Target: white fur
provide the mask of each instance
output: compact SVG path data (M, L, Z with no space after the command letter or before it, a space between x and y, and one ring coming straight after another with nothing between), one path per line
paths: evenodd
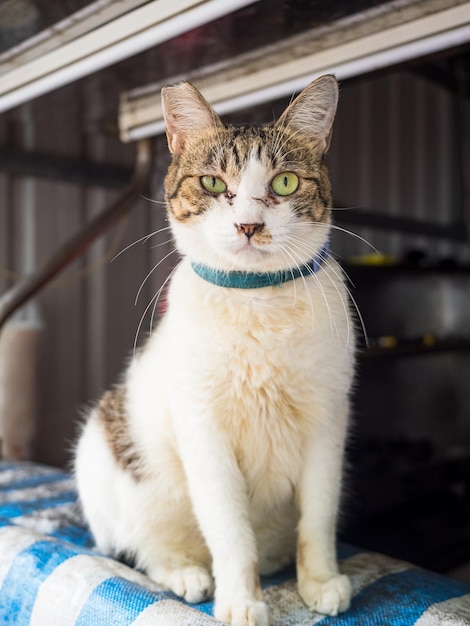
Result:
M332 264L301 284L291 282L277 288L249 291L220 289L198 278L185 260L173 278L169 296L170 310L142 355L134 360L126 376L132 430L144 457L150 478L136 483L129 474L117 467L96 421L89 420L77 450L77 480L85 512L99 546L106 551L114 548L139 551L139 561L158 582L171 583L172 572L196 564L209 569L211 560L205 546L209 545L217 586L217 615L231 615L235 605L257 602L248 592L243 595L243 582L258 559L261 571L272 572L294 555L298 514L295 499L302 513L299 527L300 537L312 553L307 571L298 570L302 596L312 608L334 613L348 604L348 588L321 603L325 591L316 589L337 575L334 534L340 484L343 444L347 426L347 397L352 371L352 341L347 349L348 322L339 293L346 300L344 289L333 273L340 270ZM186 598L199 600L197 587ZM335 315L335 331L330 326L329 315Z
M285 198L277 207L265 206L260 199L266 195L266 180L270 182L276 172L260 161L252 154L237 180L227 181L229 188L236 189L236 199L231 203L223 194L213 199L211 209L200 218L189 223L173 221L173 231L179 247L192 261L205 264L210 267L228 271L236 270L240 271L263 272L285 269L308 262L321 248L328 236L328 224L300 222L291 209L289 198ZM266 223L266 229L272 236L272 242L257 244L255 239L248 245L245 237L241 237L234 226L243 223Z
M339 574L335 554L335 530L341 482L343 452L348 420L348 397L353 371L353 333L340 269L331 257L316 274L274 287L250 290L221 288L204 281L191 270L190 259L223 269L273 270L303 262L320 250L328 235L328 226L300 222L290 211L288 198L269 211L257 198L263 191L259 181L270 177L253 155L237 187L236 201L228 208L221 196L205 214L173 226L179 249L188 256L173 275L168 296L169 310L144 349L132 362L126 374L127 408L132 436L143 460L144 478L136 481L129 472L120 468L112 455L99 422L91 416L76 449L76 475L84 511L101 550L125 550L136 553L138 563L153 578L194 603L212 593L215 578L215 616L235 626L267 626L268 615L258 583L258 571L272 573L294 558L297 546L299 593L310 608L333 615L349 606L350 582ZM264 222L272 242L249 242L234 224ZM289 244L293 232L298 246L287 255L278 251Z

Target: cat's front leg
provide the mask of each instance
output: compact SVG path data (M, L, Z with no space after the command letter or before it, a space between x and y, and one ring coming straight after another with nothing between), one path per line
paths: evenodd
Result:
M318 422L307 447L298 496L300 508L300 519L298 531L297 562L298 586L300 596L309 608L323 614L336 615L349 607L351 595L351 586L348 578L339 573L336 555L336 524L341 487L344 441L346 432L347 402L344 402L334 417L334 423L324 421Z
M185 424L184 428L179 428L178 444L188 483L189 492L195 514L212 557L214 578L216 584L214 613L216 618L233 626L269 626L267 605L262 601L262 593L259 582L256 540L249 518L249 505L245 482L232 449L226 437L203 418L199 420L195 418L191 421L192 429Z

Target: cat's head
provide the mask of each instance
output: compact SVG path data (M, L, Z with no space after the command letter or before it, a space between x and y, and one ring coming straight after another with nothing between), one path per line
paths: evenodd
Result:
M224 124L196 88L187 82L162 89L162 98L169 147L173 157L165 182L165 195L168 211L178 248L193 261L219 270L259 272L273 271L301 266L317 254L328 239L332 203L329 178L322 158L328 147L338 98L338 87L335 77L328 75L311 82L284 112L278 121L266 125L237 127Z

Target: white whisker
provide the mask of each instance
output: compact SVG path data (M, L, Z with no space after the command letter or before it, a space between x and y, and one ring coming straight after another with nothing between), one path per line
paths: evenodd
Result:
M368 337L366 329L364 320L356 301L352 294L351 290L347 286L344 281L342 281L345 289L353 305L359 319L361 327L365 342L367 347L369 346ZM342 278L338 274L327 260L323 261L327 267L336 275L339 280Z
M359 319L366 346L369 346L367 333L364 320L356 301L351 291L345 283L341 276L336 271L332 265L328 261L326 257L323 261L324 265L330 269L335 275L337 279L341 281L353 305Z
M347 337L345 349L349 346L350 336L350 315L349 308L346 303L340 290L339 290L337 282L344 284L344 282L328 261L327 257L323 255L321 257L323 264L323 268L330 281L337 292L342 304L345 315L347 329ZM310 250L308 250L306 244L301 239L290 237L298 242L297 247L302 253L308 255L310 254ZM327 266L335 274L337 281L332 279L330 275L326 270ZM354 303L357 310L357 306L351 293L345 284L344 286L349 296ZM339 337L338 331L337 336Z
M335 224L331 224L330 223L329 228L343 232L354 237L369 246L377 255L382 256L382 255L378 249L374 246L367 240L354 232L344 228L340 227Z
M172 270L167 277L157 292L157 296L153 305L151 318L149 328L151 333L153 329L155 314L158 303L161 296L166 286L183 261L182 258L178 263Z
M283 249L280 249L278 252L283 256L285 260L291 274L293 282L294 290L294 297L293 308L295 308L297 300L297 287L296 283L293 269L290 264L289 262L289 258Z
M111 261L112 262L116 259L122 254L135 245L141 242L145 243L147 241L154 236L166 230L170 230L171 226L168 226L160 229L142 237L125 247L125 248L115 255Z
M334 273L336 277L343 285L353 305L358 317L366 345L369 345L367 333L364 320L356 301L347 285L341 276L336 272L327 259L323 259L324 264ZM291 235L289 237L291 241L296 241L298 246L302 246L301 251L307 255L312 254L307 248L305 243L300 239ZM348 309L341 295L344 309L347 315ZM305 228L307 225L298 223L291 226L296 226L300 225ZM334 284L336 289L338 289L335 281L330 277L331 282ZM369 243L365 239L364 242ZM348 233L353 235L355 233ZM318 225L313 224L318 227ZM349 342L349 335L348 340Z
M344 311L346 322L347 333L345 347L345 353L349 346L351 335L351 327L350 323L351 321L349 308L335 280L333 280L328 270L329 269L333 272L338 280L343 284L343 282L336 272L334 270L332 266L328 263L326 259L323 259L323 265L322 263L323 270L336 291L341 301L342 306ZM350 298L353 299L349 291L348 291Z
M301 132L300 128L286 137L285 138L283 142L278 146L277 147L276 151L273 155L273 159L277 159L279 154L281 153L283 148L289 140L290 140L300 133L302 133Z
M181 263L182 259L173 269L165 280L163 284L157 291L153 296L146 307L141 317L135 334L133 348L133 353L135 357L139 334L143 324L146 314L155 302L155 306L152 312L152 317L151 326L153 326L153 322L154 314L158 300L164 288L167 283L171 278Z
M359 240L369 246L374 252L380 256L383 254L376 248L367 240L354 232L331 223L327 224L318 222L298 222L296 223L289 224L289 228L310 229L312 226L316 228L323 228L326 230L334 229L349 235ZM329 210L334 210L330 208Z
M159 243L152 246L151 245L151 249L152 249L163 246L163 245L171 243L174 243L174 239L172 238L171 238Z
M177 252L177 248L174 248L167 254L152 268L143 281L137 293L134 304L135 305L137 304L140 294L144 286L149 278L156 269L170 256L176 252Z
M333 328L336 332L336 335L340 341L339 333L326 294L316 274L308 264L307 262L302 262L303 266L307 269L309 273L314 279L321 292L324 301L327 309L329 318L330 326L330 331L333 336ZM290 238L289 243L303 253L302 248L297 244L293 242L293 238Z
M283 152L283 166L287 166L293 164L298 164L298 162L286 160L285 157L293 152L298 151L303 149L300 147L295 147L287 151Z
M147 313L155 299L158 298L158 291L152 298L143 313L137 328L134 340L133 349L133 353L134 357L135 357L137 345L138 337L144 320Z
M305 291L306 296L309 304L312 315L312 331L314 330L315 322L315 315L312 298L306 281L304 276L301 273L300 277L302 281ZM289 250L284 247L284 251L292 261L297 269L301 272L301 269L295 257Z
M141 194L140 193L140 197L145 200L150 202L153 203L164 205L166 205L166 201L158 200L150 198Z

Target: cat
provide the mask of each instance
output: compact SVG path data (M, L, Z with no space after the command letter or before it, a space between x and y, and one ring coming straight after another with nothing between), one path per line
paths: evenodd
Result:
M148 576L193 604L215 596L214 617L233 626L267 626L269 619L258 576L278 571L297 558L298 591L305 604L315 611L333 616L349 607L351 588L348 578L339 572L336 557L336 528L349 409L349 395L354 367L354 330L341 269L329 254L332 198L324 155L328 148L339 94L336 78L328 74L315 80L289 105L276 123L240 127L224 124L196 88L186 82L161 90L168 143L172 158L165 181L165 201L176 245L183 257L170 281L167 311L139 353L133 358L120 385L105 394L90 415L76 444L75 471L82 507L99 549L109 553L129 552Z

